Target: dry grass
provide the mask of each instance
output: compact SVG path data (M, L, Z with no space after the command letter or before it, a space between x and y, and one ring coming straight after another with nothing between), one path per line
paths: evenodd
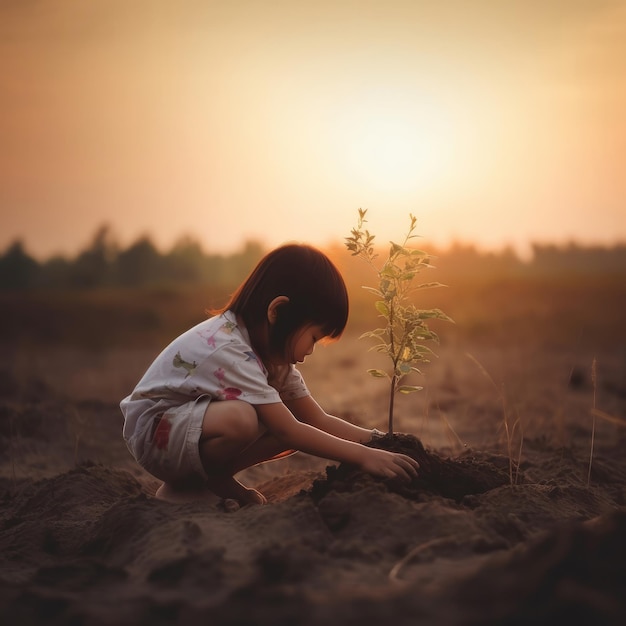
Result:
M597 362L595 357L593 358L591 370L591 378L593 390L592 415L592 424L591 439L589 463L587 478L587 488L590 484L595 440L596 420L595 409L596 411L597 383Z
M481 373L492 385L496 393L502 408L502 424L505 435L506 443L506 449L509 465L509 476L510 484L513 485L517 483L519 468L521 461L524 437L522 424L518 416L510 427L510 417L504 383L498 386L492 376L480 362L472 355L467 352L467 357L476 365ZM516 457L514 455L515 441L516 431L519 431L518 437L519 443Z

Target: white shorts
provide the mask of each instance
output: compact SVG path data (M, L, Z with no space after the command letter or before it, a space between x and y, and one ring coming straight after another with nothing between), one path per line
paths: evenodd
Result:
M202 396L181 406L169 409L162 414L154 417L145 442L142 456L138 461L143 468L157 478L165 482L177 482L193 476L201 476L205 481L207 477L200 458L199 443L202 430L203 418L211 400L210 396Z

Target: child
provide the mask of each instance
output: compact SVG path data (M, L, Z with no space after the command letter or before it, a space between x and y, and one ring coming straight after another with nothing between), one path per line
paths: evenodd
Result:
M295 365L305 360L319 340L339 338L349 317L347 290L339 271L323 253L307 245L289 244L278 248L266 255L232 297L227 306L174 340L153 362L131 395L120 402L125 421L123 435L132 454L147 471L164 482L156 496L166 499L186 499L207 495L207 490L221 498L237 500L240 504L266 502L264 495L236 481L235 474L252 465L285 456L298 450L324 458L353 464L376 476L408 480L417 475L417 462L407 456L365 446L377 433L327 414L312 397Z

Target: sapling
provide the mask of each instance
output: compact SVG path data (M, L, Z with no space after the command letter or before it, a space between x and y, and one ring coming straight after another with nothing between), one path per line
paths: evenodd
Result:
M378 256L374 248L374 236L365 227L367 210L359 209L358 223L344 243L353 256L361 257L375 272L378 280L377 287L363 286L376 296L375 307L380 316L385 320L385 326L365 333L360 337L373 339L378 342L371 349L388 355L391 365L388 371L377 369L366 370L371 376L389 379L390 387L388 422L388 433L393 436L394 401L396 393L408 394L423 389L419 386L402 384L405 377L412 373L422 374L417 364L429 362L434 353L424 342L439 342L437 334L428 328L428 321L434 319L453 321L439 309L419 309L410 300L410 296L414 291L443 286L438 281L418 284L414 282L421 270L432 267L428 253L409 246L410 240L415 238L416 218L410 213L410 226L402 244L391 242L387 258L381 263L377 263Z

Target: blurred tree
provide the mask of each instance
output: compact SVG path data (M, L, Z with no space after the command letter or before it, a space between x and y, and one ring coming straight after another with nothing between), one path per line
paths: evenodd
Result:
M206 261L206 257L199 242L189 236L182 236L175 244L170 252L164 259L163 278L176 283L195 283L199 282L204 278Z
M127 249L120 252L117 257L115 267L116 282L121 285L134 287L167 282L163 280L164 260L150 239L147 235L140 238Z
M567 246L559 246L552 244L540 244L536 243L532 245L533 256L529 268L536 273L565 273L570 272L579 273L622 273L626 268L626 244L618 244L612 247L596 246L589 246L583 247L571 241Z
M111 229L108 225L101 225L96 232L88 248L81 252L72 265L70 282L73 286L84 288L93 288L106 285L111 283L113 275L112 271L114 262L118 253L118 246L113 237Z
M47 288L65 288L71 285L71 276L73 269L73 263L66 258L60 255L55 255L44 262L42 266L42 275L41 284Z
M234 254L228 258L228 262L224 264L224 282L237 285L245 279L265 253L265 248L260 242L253 240L247 240L241 252Z
M32 258L25 250L22 240L15 240L7 249L0 259L0 289L9 290L19 290L31 288L37 283L40 276L41 268L37 261Z
M474 245L454 242L448 250L434 254L435 264L446 281L450 280L449 276L459 277L469 276L482 277L511 276L520 273L523 268L523 263L510 246L498 252L487 252L477 249Z

